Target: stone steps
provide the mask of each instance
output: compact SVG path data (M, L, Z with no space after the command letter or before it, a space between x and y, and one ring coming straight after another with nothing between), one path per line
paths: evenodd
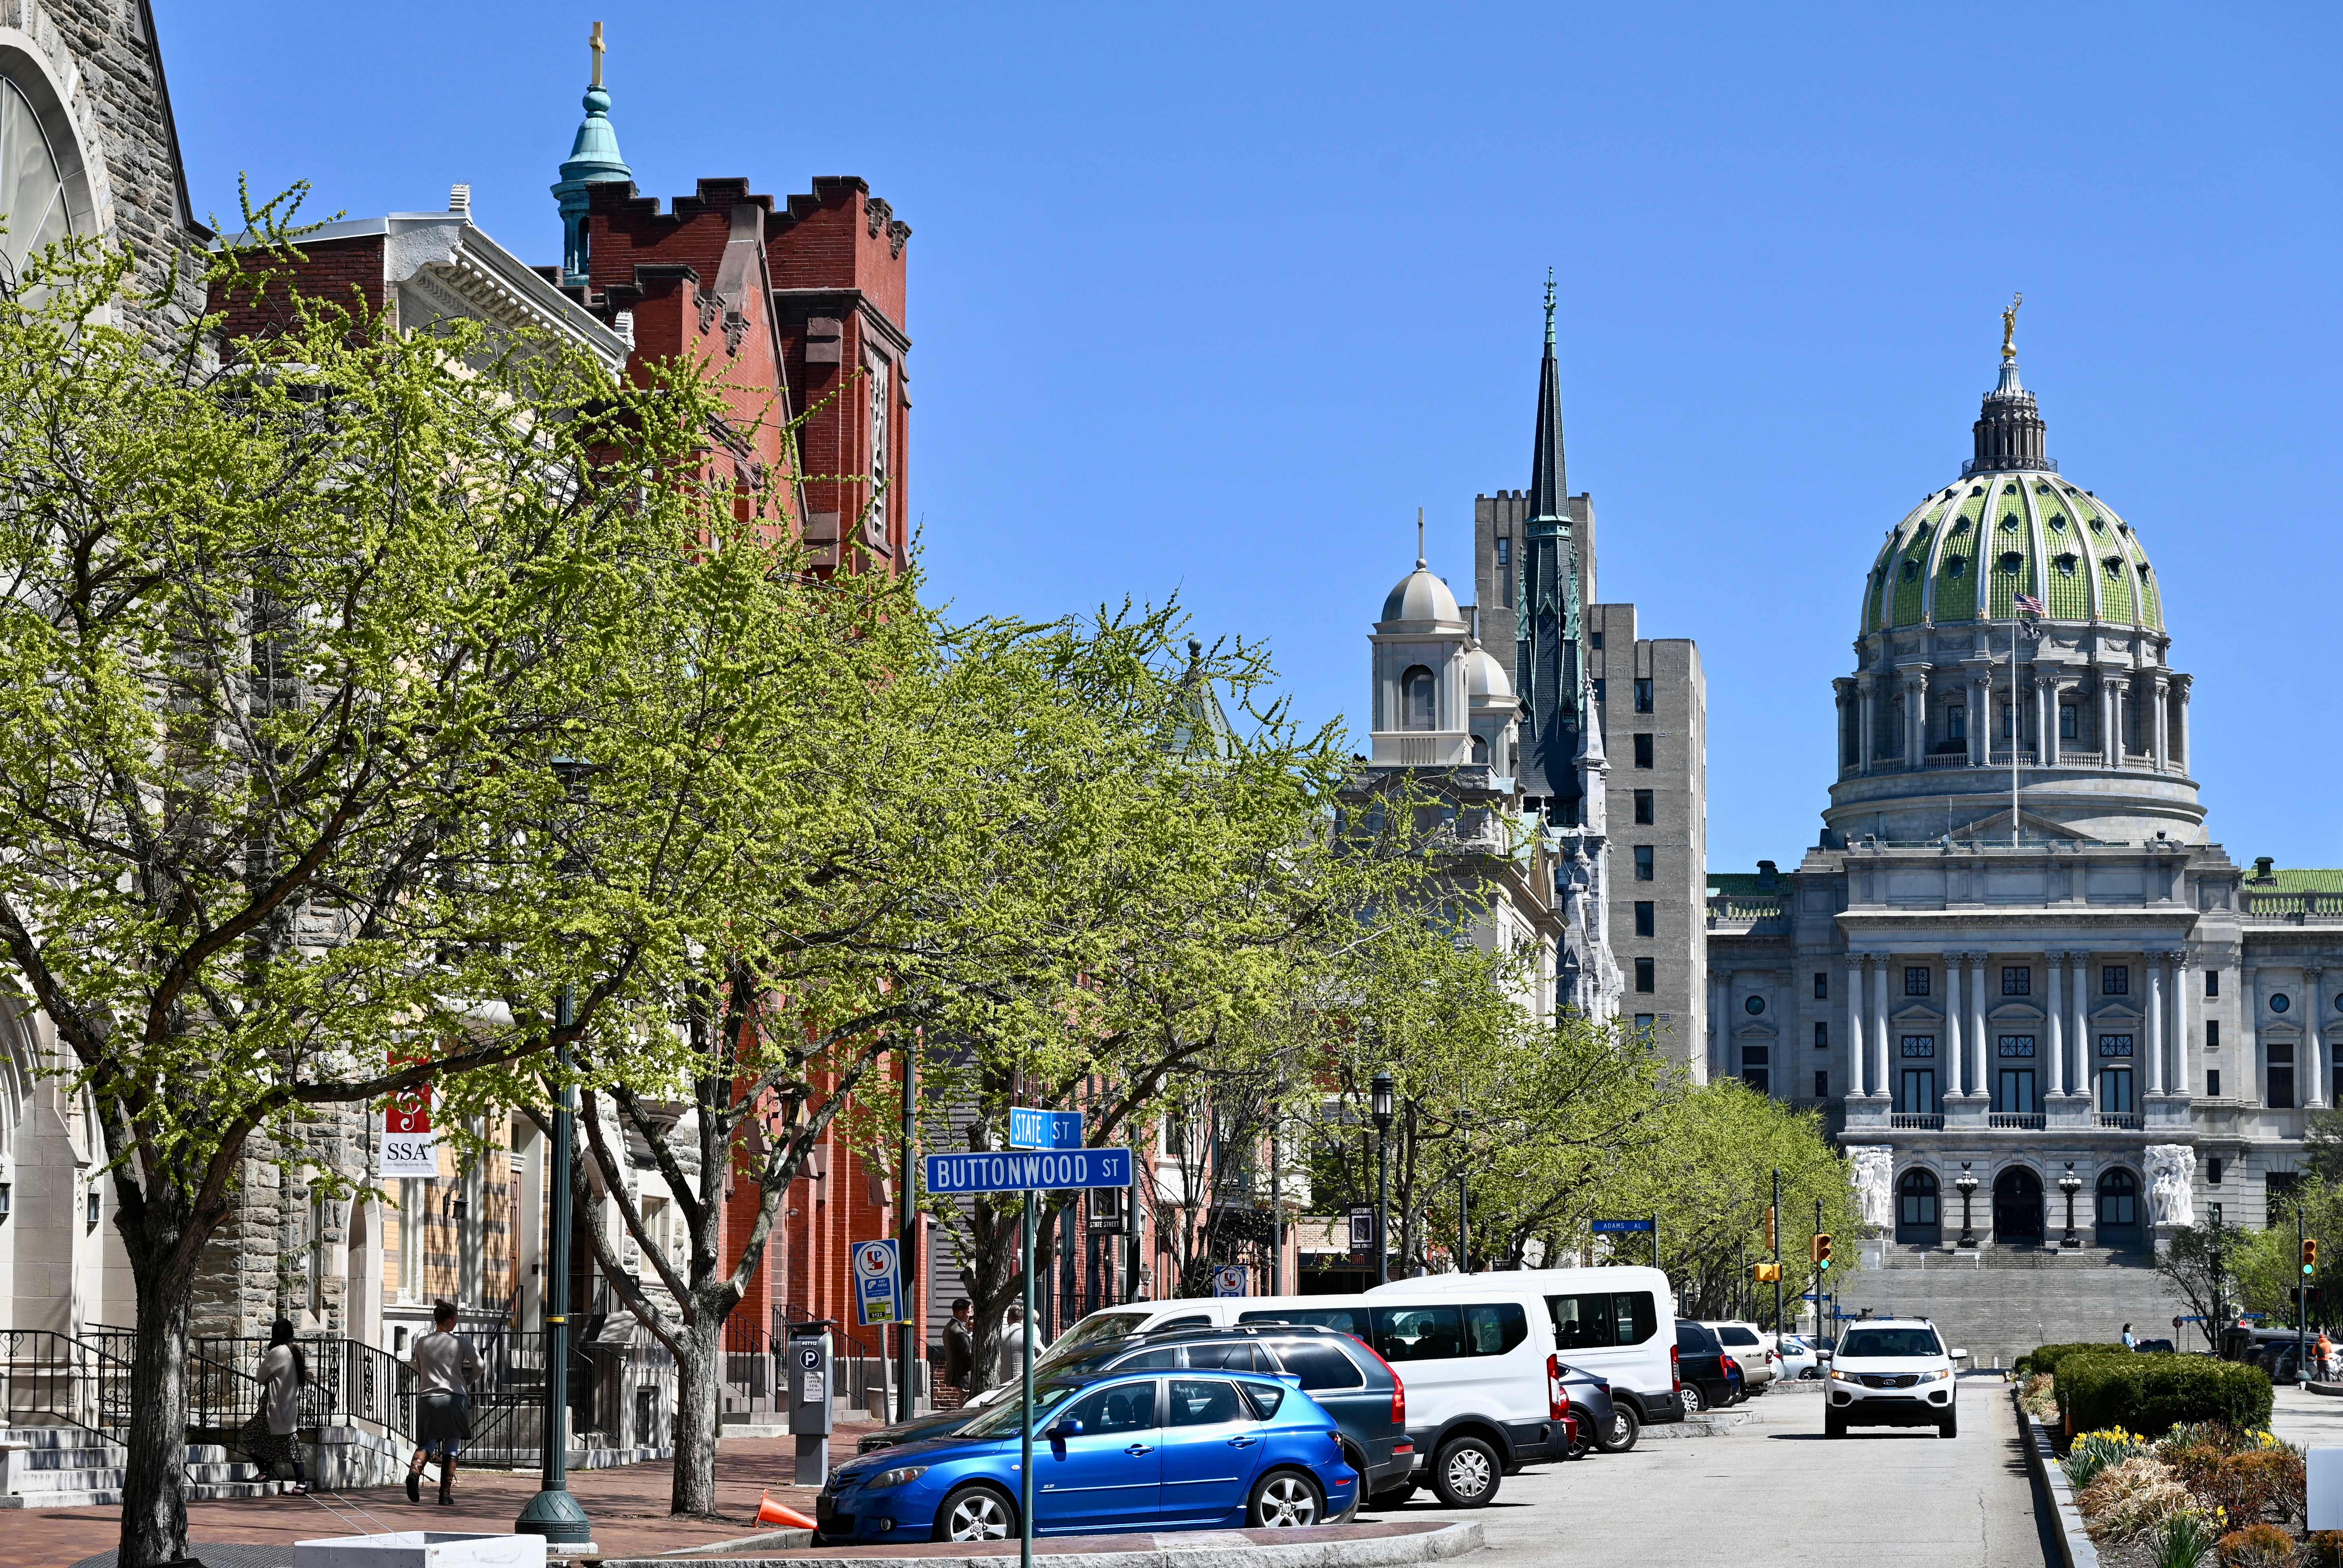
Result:
M1889 1270L1973 1269L2012 1270L2101 1268L2150 1269L2153 1261L2145 1251L2090 1246L2070 1250L2050 1247L1999 1245L1971 1249L1943 1247L1892 1246L1866 1251L1865 1266Z
M123 1497L126 1456L121 1444L74 1427L22 1427L0 1431L0 1442L24 1445L25 1451L12 1457L11 1493L0 1498L0 1509L118 1505ZM261 1479L257 1465L230 1458L224 1446L192 1442L186 1447L187 1496L191 1501L227 1500L277 1494L290 1485Z

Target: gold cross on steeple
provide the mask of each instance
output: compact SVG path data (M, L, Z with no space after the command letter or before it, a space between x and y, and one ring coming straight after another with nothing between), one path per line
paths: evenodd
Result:
M603 33L603 25L599 20L593 22L589 44L593 57L591 86L598 88L603 86L603 59L606 50Z

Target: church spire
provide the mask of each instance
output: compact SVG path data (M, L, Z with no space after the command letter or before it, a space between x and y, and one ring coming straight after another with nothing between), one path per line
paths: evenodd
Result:
M592 70L590 83L581 103L586 114L577 131L568 159L559 166L560 180L550 188L558 202L564 226L563 283L581 287L588 283L587 216L589 203L587 186L596 183L631 182L631 171L620 154L615 129L608 116L612 102L603 82L605 45L601 22L596 21L591 32Z
M1568 517L1560 382L1556 352L1556 297L1554 273L1550 267L1545 292L1545 334L1537 409L1529 516L1531 521L1566 521Z

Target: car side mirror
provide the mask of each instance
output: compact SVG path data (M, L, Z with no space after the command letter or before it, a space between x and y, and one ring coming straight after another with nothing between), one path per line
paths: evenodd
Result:
M1048 1429L1044 1435L1051 1441L1061 1442L1071 1437L1082 1435L1083 1424L1078 1420L1069 1418L1061 1420Z
M1970 1357L1970 1352L1965 1348L1954 1348L1949 1352L1949 1359L1956 1361L1967 1361Z

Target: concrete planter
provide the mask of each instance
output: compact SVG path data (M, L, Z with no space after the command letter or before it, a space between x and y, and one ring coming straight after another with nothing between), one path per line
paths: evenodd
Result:
M548 1545L542 1536L414 1531L297 1542L295 1548L295 1568L546 1568Z
M2058 1562L2065 1568L2098 1568L2099 1559L2076 1503L2073 1489L2056 1458L2050 1431L2033 1420L2023 1405L2020 1388L2012 1387L2011 1395L2027 1465L2038 1494L2047 1500L2057 1526Z

